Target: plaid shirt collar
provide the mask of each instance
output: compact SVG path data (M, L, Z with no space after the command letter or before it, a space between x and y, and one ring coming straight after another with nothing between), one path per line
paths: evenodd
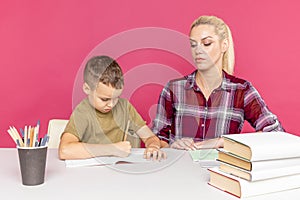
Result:
M196 91L200 91L200 88L197 86L196 81L196 76L197 70L196 70L190 74L186 76L185 77L187 81L184 88L187 90L192 88ZM228 91L231 89L228 86L230 82L230 75L223 70L222 69L222 74L223 78L220 89L223 90Z

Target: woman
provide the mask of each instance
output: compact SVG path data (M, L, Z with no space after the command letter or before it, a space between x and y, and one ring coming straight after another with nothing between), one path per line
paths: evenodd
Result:
M223 20L214 16L201 16L192 23L190 31L190 40L192 55L196 66L196 70L187 76L174 80L169 81L163 90L160 96L157 110L157 114L153 124L153 132L157 134L161 139L169 143L171 147L179 149L212 148L218 148L223 146L223 140L220 135L240 133L246 119L256 131L284 131L276 116L272 114L261 97L256 89L247 81L233 76L234 66L234 55L233 42L230 30Z

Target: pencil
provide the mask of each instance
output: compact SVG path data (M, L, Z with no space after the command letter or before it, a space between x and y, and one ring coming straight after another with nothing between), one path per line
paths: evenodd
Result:
M24 144L21 137L20 136L19 132L17 130L13 125L11 128L10 126L10 129L15 136L15 138L19 140L20 144L21 147L25 145Z
M38 141L39 127L39 123L40 123L38 120L37 125L37 126L33 128L34 130L33 139L32 146L35 147L37 146Z
M11 130L9 128L7 131L13 140L17 145L19 145L17 141L19 139L15 138L15 137Z
M34 128L30 126L29 125L29 129L30 137L29 136L30 140L29 147L33 147L32 144L33 146L34 132Z
M127 126L125 131L123 141L126 141L127 139L128 130L130 125L130 120L128 120Z
M28 145L27 146L28 142L28 132L27 134L28 130L27 132L27 126L25 126L24 131L24 146L27 147Z

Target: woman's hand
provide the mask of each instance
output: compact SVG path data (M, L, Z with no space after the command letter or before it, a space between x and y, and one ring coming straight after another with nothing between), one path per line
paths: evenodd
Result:
M223 148L224 144L224 139L222 138L213 138L215 139L202 140L204 141L197 142L195 143L195 147L198 149L210 149Z
M222 148L224 144L224 142L223 138L217 138L200 141L199 142L193 141L196 139L190 138L181 138L183 139L179 139L172 143L170 147L172 148L186 150L206 149L212 148L216 149L217 148Z
M196 150L196 148L193 138L181 138L183 139L178 139L172 143L170 147L172 148L184 150Z

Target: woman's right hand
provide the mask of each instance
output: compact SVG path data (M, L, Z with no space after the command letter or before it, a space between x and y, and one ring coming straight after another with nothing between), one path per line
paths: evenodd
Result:
M123 142L119 142L112 144L112 151L114 156L121 157L125 157L129 156L129 155L131 151L131 145L129 141L121 141Z
M173 142L170 147L172 148L184 150L196 150L195 144L193 138L181 138L183 139L178 139Z
M215 139L210 139L199 142L197 142L195 143L195 147L198 149L212 149L223 148L224 144L224 139L222 138L213 138Z

